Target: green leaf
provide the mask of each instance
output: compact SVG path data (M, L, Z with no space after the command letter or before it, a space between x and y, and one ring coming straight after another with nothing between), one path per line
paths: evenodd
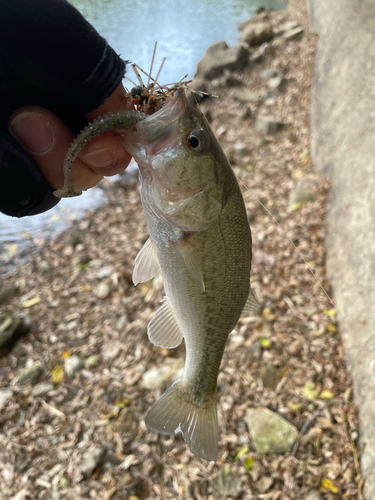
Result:
M237 461L249 452L249 446L246 444L239 448L238 448L236 453L234 456L233 461Z
M244 459L244 465L247 472L249 472L251 469L254 463L254 460L250 457L248 457Z

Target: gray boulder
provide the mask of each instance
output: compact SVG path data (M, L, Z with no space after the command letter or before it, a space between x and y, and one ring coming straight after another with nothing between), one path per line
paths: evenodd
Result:
M265 42L271 41L274 36L273 29L271 24L267 22L250 23L242 32L239 39L240 42L243 42L253 46L260 45Z
M225 42L218 42L207 48L204 58L198 62L197 68L197 72L194 78L202 78L206 80L211 80L220 76L224 73L225 70L234 71L244 68L247 62L249 54L247 49L242 45L237 45L233 47L229 47Z

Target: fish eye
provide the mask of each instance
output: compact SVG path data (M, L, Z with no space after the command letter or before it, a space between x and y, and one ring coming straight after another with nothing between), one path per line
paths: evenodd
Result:
M192 134L190 134L188 138L188 142L189 146L193 149L197 149L200 145L200 141L198 137Z
M201 130L196 130L192 132L187 136L186 141L188 146L192 151L201 153L206 151L208 147L209 143L209 139L208 135L205 131L200 129Z

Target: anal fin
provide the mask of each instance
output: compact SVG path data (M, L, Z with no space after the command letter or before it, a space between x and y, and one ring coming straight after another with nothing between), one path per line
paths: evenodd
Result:
M133 273L133 281L135 285L149 280L153 278L157 273L160 269L160 267L154 246L152 242L151 238L149 238L141 249L137 256L135 260L135 265Z
M169 299L165 299L162 305L148 324L148 336L151 342L156 346L167 348L175 348L182 342L183 334L177 322L168 300Z
M145 418L145 422L150 431L156 432L164 435L168 435L181 433L190 450L198 457L211 461L216 461L218 454L218 434L216 394L212 395L205 403L199 406L194 404L189 397L189 392L184 391L180 379L171 386L151 408Z

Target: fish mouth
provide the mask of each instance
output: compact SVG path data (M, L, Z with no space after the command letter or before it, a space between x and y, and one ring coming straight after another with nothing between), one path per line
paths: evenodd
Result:
M175 93L171 101L158 111L152 115L137 123L137 130L145 147L145 152L147 157L155 155L166 148L171 146L171 144L178 140L180 132L179 122L189 104L188 92L184 89L180 88Z

